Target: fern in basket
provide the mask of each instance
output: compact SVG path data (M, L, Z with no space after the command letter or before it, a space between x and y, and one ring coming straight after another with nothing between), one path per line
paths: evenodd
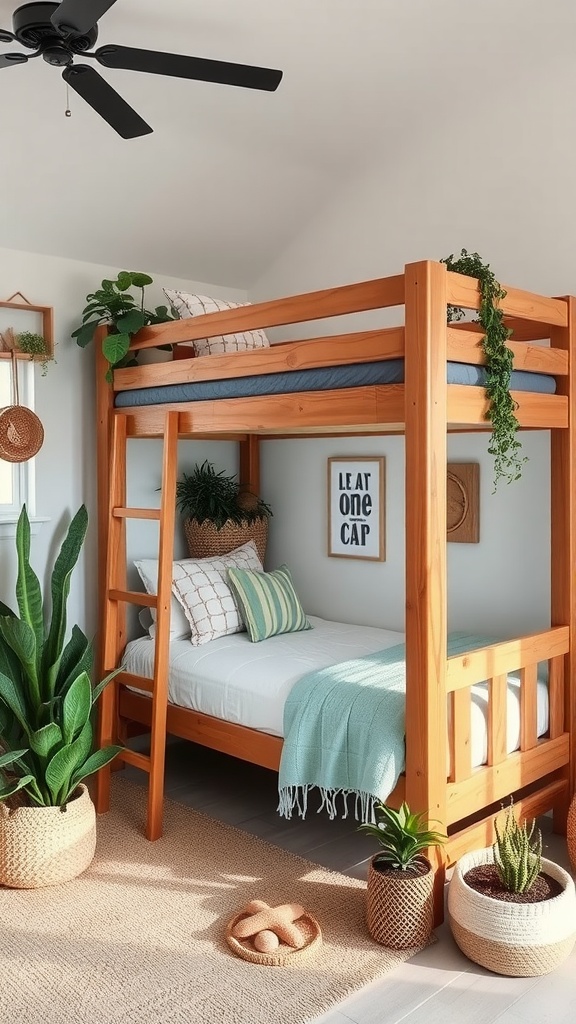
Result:
M200 523L207 521L213 523L217 530L221 530L226 522L231 521L236 524L252 523L259 519L272 516L271 508L260 497L241 491L239 484L233 476L226 476L223 471L217 472L211 463L205 461L200 465L196 465L190 474L183 473L183 478L176 483L176 505L183 515Z

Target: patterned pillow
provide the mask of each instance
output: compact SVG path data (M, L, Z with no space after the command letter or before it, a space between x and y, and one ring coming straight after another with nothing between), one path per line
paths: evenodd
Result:
M172 589L183 610L191 630L190 642L196 647L219 637L242 631L244 627L236 601L228 581L227 573L230 567L263 571L254 541L249 542L227 554L211 558L175 562Z
M228 352L243 351L266 347L270 344L266 335L263 330L256 330L202 339L198 339L190 343L193 347L196 356ZM210 313L232 309L251 304L233 302L172 290L164 289L164 293L173 310L182 320Z
M188 639L190 635L190 625L181 607L176 599L172 596L170 619L170 640ZM151 595L157 595L158 559L142 559L134 562L136 568L141 578L147 593ZM149 636L154 638L156 630L156 609L150 609L152 623L148 628ZM173 563L173 576L174 574L174 566L179 563Z
M228 569L228 578L241 610L242 617L252 642L258 642L272 636L292 632L311 629L311 625L307 619L293 585L289 569L285 565L271 572L257 572L235 568Z

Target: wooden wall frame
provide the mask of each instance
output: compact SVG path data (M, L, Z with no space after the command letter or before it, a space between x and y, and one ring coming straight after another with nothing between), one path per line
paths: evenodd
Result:
M54 311L53 307L34 304L29 302L20 292L16 292L5 301L0 301L0 308L14 309L19 311L36 312L42 316L42 329L37 333L41 333L44 339L46 348L46 355L40 354L31 357L29 353L22 353L16 350L17 358L31 358L36 361L42 361L53 358L54 352ZM0 359L11 359L11 352L0 351ZM19 297L20 301L14 301Z
M327 465L327 498L328 556L377 561L385 561L385 458L376 456L329 457Z
M479 532L479 463L447 463L447 538L448 542L471 543L479 543Z

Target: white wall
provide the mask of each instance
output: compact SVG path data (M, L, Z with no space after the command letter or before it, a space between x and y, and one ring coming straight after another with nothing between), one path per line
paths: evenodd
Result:
M407 144L399 160L394 152L348 184L335 201L329 202L249 293L253 301L398 273L406 263L422 259L440 259L464 247L488 260L501 281L549 294L574 292L573 240L576 226L571 177L559 157L572 158L573 140L555 124L556 114L544 103L525 110L533 113L532 131L524 130L522 108L517 108L514 135L504 132L511 110L491 108L490 145L486 152L480 147L476 119L464 119L451 137L445 125L434 125ZM269 563L285 560L292 566L305 604L310 611L344 620L401 628L404 620L403 443L402 438L371 438L266 442L263 446L263 476L267 497L275 508ZM449 458L481 463L480 544L448 544L450 627L506 632L546 626L549 615L549 438L547 432L521 434L524 452L529 457L521 482L501 486L493 496L491 460L486 451L487 437L464 435L449 437ZM387 455L387 560L384 565L326 557L326 458L345 453ZM556 145L553 167L531 143L541 117ZM326 323L283 330L283 337L324 333ZM400 322L370 315L364 316L364 323Z
M38 535L32 538L32 562L42 582L58 548L70 518L83 501L89 512L89 531L81 562L73 577L69 609L70 623L76 622L90 633L94 631L96 619L96 467L95 457L94 362L92 349L81 350L69 335L80 321L86 294L98 286L103 277L114 277L119 269L99 265L0 248L0 294L6 296L20 290L32 303L54 306L55 311L56 363L51 363L45 378L36 366L36 410L45 428L44 444L36 459L37 515L50 517ZM160 442L134 442L130 444L129 500L143 507L157 505L160 496L155 490L160 480ZM153 268L138 267L154 276L154 285L147 289L147 301L152 307L163 302L162 286L176 287L240 301L246 298L244 292L203 283L181 281L156 275ZM185 467L205 458L230 471L236 471L236 446L225 442L186 444L181 445L181 465ZM13 538L0 538L0 597L14 608L15 559ZM157 527L146 530L151 524L138 524L128 532L130 557L151 556L157 547Z

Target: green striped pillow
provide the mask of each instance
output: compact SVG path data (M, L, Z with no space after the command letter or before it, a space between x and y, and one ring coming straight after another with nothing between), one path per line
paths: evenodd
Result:
M284 565L278 569L270 572L260 572L255 570L232 568L228 570L229 583L238 603L243 621L249 634L251 641L257 642L278 634L306 630L312 628L304 612L293 585L289 569Z

